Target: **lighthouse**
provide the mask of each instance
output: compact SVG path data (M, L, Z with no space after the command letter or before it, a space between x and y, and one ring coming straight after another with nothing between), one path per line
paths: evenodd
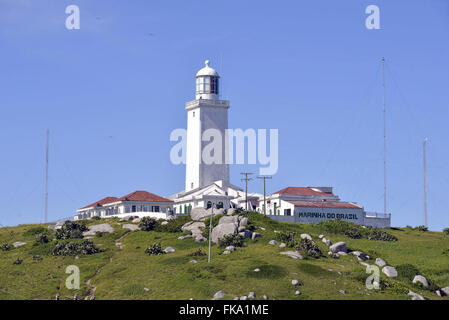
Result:
M187 119L187 139L186 162L186 172L185 191L194 190L208 185L219 180L223 186L229 185L229 166L226 162L227 148L228 144L227 142L226 129L228 129L228 117L229 101L220 99L220 90L219 85L220 76L210 65L210 61L206 59L204 67L197 72L195 82L196 80L195 100L186 103ZM213 156L214 160L211 164L203 155L206 147L213 142L217 146L221 146L220 150L213 150L219 153ZM219 137L219 141L212 140Z

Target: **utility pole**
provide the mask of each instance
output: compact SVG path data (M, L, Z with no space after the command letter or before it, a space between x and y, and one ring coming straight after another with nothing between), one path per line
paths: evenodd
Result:
M46 135L46 164L45 183L45 200L44 219L44 223L47 223L48 213L48 174L49 154L49 131L47 128Z
M387 188L386 175L387 177L386 168L386 117L385 96L385 58L382 58L381 62L382 64L382 101L383 123L383 153L384 185L384 213L386 216L387 212Z
M270 176L260 176L256 178L261 179L263 179L264 187L264 216L266 216L266 179L272 179L272 177Z
M426 154L426 150L427 138L425 138L423 142L423 166L424 172L423 170L424 178L424 216L425 226L428 227L428 222L427 203L427 171Z
M247 187L248 181L252 180L252 178L248 178L248 175L250 175L253 173L245 172L240 174L245 176L245 178L241 179L241 181L245 181L245 200L246 205L245 207L247 212L248 210L248 202L247 191Z
M209 232L209 240L208 257L208 262L210 265L211 261L211 241L212 229L212 225L213 211L214 205L212 202L211 211L210 221Z

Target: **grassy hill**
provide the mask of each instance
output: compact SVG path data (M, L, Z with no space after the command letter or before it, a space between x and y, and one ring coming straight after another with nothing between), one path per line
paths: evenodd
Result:
M121 227L124 223L115 218L85 221L87 226L108 222L114 229L113 233L101 233L91 239L101 252L87 255L67 256L55 256L51 253L60 240L42 244L36 242L36 235L45 230L50 240L55 237L55 231L47 231L47 225L24 225L0 228L0 245L7 244L12 248L5 251L0 250L0 299L53 299L58 291L63 299L71 299L76 292L82 298L94 293L98 299L211 299L216 291L223 290L226 294L225 299L246 295L251 291L255 292L258 299L265 295L272 299L411 299L407 294L409 289L422 295L428 299L449 299L448 297L439 298L434 292L436 288L449 286L449 236L439 232L419 231L408 228L397 228L385 231L396 237L399 241L377 241L364 238L356 239L340 234L332 234L322 225L313 225L276 222L257 213L246 213L253 227L263 237L245 241L245 247L238 248L231 254L220 254L225 250L214 244L212 248L212 263L208 265L207 256L188 256L200 248L207 253L207 242L198 243L190 238L178 240L182 232L130 231ZM366 271L353 254L334 259L327 255L328 247L317 238L321 233L334 242L345 241L349 249L362 251L374 259L380 257L400 271L398 278L390 280L381 272L381 290L369 290L365 287ZM279 235L274 230L284 232L309 233L324 254L321 258L293 259L278 253L289 249L282 249L267 243ZM68 276L65 272L68 265L76 265L80 268L81 284L79 291L66 289L65 282ZM430 281L432 291L413 284L406 273L411 268L416 269ZM170 246L175 248L176 252L155 256L145 255L145 249L151 244L161 242L163 248ZM291 283L292 278L299 280L303 285L294 289ZM25 245L15 248L11 244L17 241L24 241ZM82 239L72 239L70 243L79 243ZM299 288L301 295L294 295ZM258 267L261 272L253 272ZM338 290L346 290L345 295ZM14 264L19 258L20 264ZM199 263L190 263L194 259Z

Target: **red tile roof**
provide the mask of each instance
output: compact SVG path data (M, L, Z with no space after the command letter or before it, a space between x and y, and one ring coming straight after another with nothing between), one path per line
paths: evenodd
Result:
M325 202L327 201L320 202L316 202L296 201L289 201L287 202L292 203L295 207L304 207L325 208L338 208L359 209L363 208L363 207L353 203L349 202Z
M103 205L117 201L118 201L118 198L114 197L107 197L98 201L86 206L80 209L83 209L96 206L103 206Z
M288 187L273 193L276 194L287 194L306 195L313 195L330 196L334 196L334 194L330 192L324 192L315 190L314 191L312 187Z
M172 200L165 198L159 196L148 192L146 191L136 191L117 199L120 201L137 201L158 202L173 202Z

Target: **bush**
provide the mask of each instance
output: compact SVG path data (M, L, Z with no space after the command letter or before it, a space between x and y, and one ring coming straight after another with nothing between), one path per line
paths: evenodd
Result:
M203 252L201 248L199 248L199 249L195 251L192 253L188 254L188 256L204 256L207 254Z
M388 241L397 241L398 239L394 236L384 231L380 230L372 230L367 234L366 238L369 240Z
M424 231L422 232L428 231L428 227L424 226L425 225L422 225L418 226L414 229L418 231Z
M67 241L61 242L56 244L51 253L52 255L57 256L64 256L85 255L89 255L104 251L95 247L93 242L89 240L84 240L80 242L71 242Z
M23 260L19 258L17 258L13 263L14 265L18 265L22 264Z
M56 238L59 239L68 239L83 238L82 234L83 232L88 230L88 228L82 223L78 222L66 221L62 227L56 231Z
M280 232L276 234L277 241L278 240L285 243L287 245L285 246L291 247L295 246L296 242L296 238L297 234L294 232Z
M47 235L43 233L41 233L36 235L36 243L44 244L49 242L51 240L49 240Z
M142 218L140 223L139 224L140 229L144 231L150 231L154 230L158 223L156 219L152 218L147 216Z
M318 258L324 255L322 253L321 251L317 245L312 241L308 239L304 238L305 239L301 239L295 246L295 249L303 255L309 257Z
M188 215L186 216L181 216L174 219L171 219L167 221L168 223L164 225L158 222L154 230L158 232L162 232L177 233L183 232L181 228L183 225L191 221L192 221L190 216Z
M90 219L94 220L98 220L96 221L101 220L101 217L99 216L95 216Z
M8 243L5 243L1 245L0 249L3 251L9 251L11 248Z
M447 235L449 235L449 228L445 228L444 230L443 228L443 233Z
M419 270L414 266L410 264L404 264L396 267L397 272L399 277L412 281L414 277L418 274L419 274Z
M360 225L336 219L325 221L320 221L317 225L325 231L330 233L344 235L354 239L358 239L365 238L369 240L390 241L395 241L399 240L396 237L385 231L376 229L370 227L364 228Z
M237 234L228 234L218 240L218 245L221 247L233 246L236 247L243 247L244 245L244 239L241 235Z
M145 251L146 254L151 255L161 255L166 253L166 252L162 250L162 248L161 243L154 243L154 244L149 246Z

